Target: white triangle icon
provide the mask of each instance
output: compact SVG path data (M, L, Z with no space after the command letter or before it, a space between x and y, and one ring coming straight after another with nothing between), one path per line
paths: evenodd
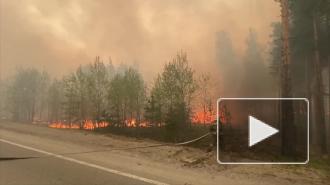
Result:
M249 147L250 147L262 141L279 132L280 131L276 129L261 121L252 116L249 116Z

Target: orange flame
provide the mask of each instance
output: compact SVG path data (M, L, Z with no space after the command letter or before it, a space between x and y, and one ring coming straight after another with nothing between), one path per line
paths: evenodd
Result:
M66 129L76 129L93 130L97 128L104 128L110 126L110 123L109 123L105 121L99 122L95 122L91 120L86 120L81 124L77 123L73 123L55 122L50 124L47 126L51 128ZM131 118L133 119L128 119L124 121L125 126L128 127L149 127L151 126L148 121L143 121L139 123L137 121L135 118Z
M150 127L150 124L146 121L145 121L138 123L136 119L134 118L130 119L125 120L125 122L124 122L126 127Z
M124 122L127 127L137 127L137 124L136 119L132 118L134 119L128 119L124 121L126 122Z
M61 122L55 122L57 123L52 123L48 125L48 127L53 128L68 129L80 129L80 125L71 123L70 124L66 124Z
M216 118L216 115L213 114L209 112L205 112L201 111L202 112L197 112L193 115L192 120L193 123L200 124L212 124Z
M95 123L91 120L85 120L82 124L74 123L66 124L68 123L59 122L55 122L48 125L48 127L52 128L67 129L79 129L90 130L94 130L96 128L104 128L109 126L110 125L109 123L104 121L102 122L95 122Z

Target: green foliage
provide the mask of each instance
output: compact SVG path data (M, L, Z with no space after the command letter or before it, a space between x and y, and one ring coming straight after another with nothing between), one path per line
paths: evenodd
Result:
M15 75L12 82L8 85L6 94L7 96L6 108L11 115L13 120L18 121L34 121L37 112L43 112L43 103L45 92L47 88L47 82L49 81L49 77L47 73L43 72L39 72L38 70L34 69L24 69L22 70L18 70Z
M163 100L161 84L161 76L159 75L156 80L154 85L150 93L150 97L147 100L145 107L145 116L144 114L145 119L149 121L151 125L155 126L159 126L164 124L164 117Z
M87 66L87 71L88 71L86 75L87 76L87 80L86 85L88 97L89 102L91 102L91 109L92 116L91 114L92 119L97 120L101 119L101 117L105 116L106 103L104 100L106 99L107 93L108 77L108 72L106 67L104 63L100 61L100 57L97 57L94 63Z
M76 70L62 79L53 81L48 89L45 85L43 89L47 89L47 100L49 121L64 120L68 122L78 122L85 119L98 120L106 119L115 125L122 127L127 125L127 121L136 120L138 126L145 118L151 125L158 126L165 126L170 137L175 139L190 126L191 122L192 106L193 96L199 88L201 104L205 112L212 111L211 95L209 93L210 89L207 85L209 82L209 78L206 74L197 82L195 77L195 73L189 65L188 59L186 53L180 52L168 63L164 66L164 70L159 75L155 81L150 91L150 95L146 98L146 89L142 75L135 68L124 66L115 69L112 64L106 65L98 56L92 64L81 66ZM246 61L252 64L259 65L262 61L260 50L255 37L252 33L251 36L247 42L248 46ZM19 100L16 96L13 100Z
M290 76L292 83L289 88L292 89L293 97L306 97L313 102L313 114L311 114L311 123L316 125L312 127L317 132L317 136L312 138L320 147L324 154L326 150L325 111L324 90L324 79L323 81L325 67L329 67L330 57L330 0L317 0L313 1L307 0L289 0L289 10L290 14L289 19L290 20L289 31L290 35L289 40L290 49L287 51L290 57ZM279 78L279 70L281 66L282 58L281 58L284 53L282 49L281 25L277 23L273 28L272 64L271 69Z
M309 163L308 166L308 167L312 167L313 168L318 169L326 173L326 174L330 179L330 176L328 172L330 171L330 161L329 156L320 157L312 156L312 158Z
M143 79L140 73L135 69L129 67L122 72L124 73L117 73L111 81L109 85L108 93L110 115L113 122L125 126L124 124L125 120L132 119L136 119L138 125L141 122L143 106L145 101L145 87Z
M104 119L107 115L106 111L108 104L107 100L108 96L108 85L112 75L113 71L112 65L110 63L107 67L101 60L98 56L93 63L85 66L81 66L73 73L63 78L61 87L63 92L63 96L62 101L64 113L64 118L69 122L74 122L80 120L88 119L95 120L100 120Z
M79 97L80 94L78 89L79 89L77 77L76 78L75 74L71 74L63 79L63 91L64 99L63 101L64 117L67 121L71 122L78 118L79 117L79 113L80 103L81 99Z
M48 99L47 99L49 114L49 121L58 121L62 119L62 109L63 95L62 88L63 90L63 85L60 81L56 80L54 80L51 84L48 89Z
M146 118L150 120L152 123L157 124L165 125L171 134L178 135L174 132L180 132L180 130L185 129L189 125L190 121L191 106L191 102L193 94L196 90L197 84L194 78L194 72L188 64L187 54L181 52L169 63L165 65L164 71L158 76L152 89L151 90L151 94L145 109L146 111Z
M290 6L289 6L291 15L290 18L291 22L290 37L290 51L292 62L291 68L292 70L292 76L294 93L297 96L310 96L309 88L306 88L315 74L313 70L314 69L313 64L315 60L315 51L318 50L320 57L320 62L323 67L329 63L330 45L330 30L330 2L327 0L312 0L314 1L303 0L299 1L295 0L290 0ZM315 46L314 23L316 24L318 41L317 48Z

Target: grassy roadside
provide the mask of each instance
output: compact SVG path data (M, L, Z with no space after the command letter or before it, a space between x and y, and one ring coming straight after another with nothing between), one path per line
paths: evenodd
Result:
M310 162L308 163L308 167L309 167L326 172L328 175L330 179L330 156L328 155L320 157L312 156Z

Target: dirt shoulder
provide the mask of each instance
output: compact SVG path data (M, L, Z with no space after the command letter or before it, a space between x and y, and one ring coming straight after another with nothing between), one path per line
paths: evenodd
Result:
M117 150L119 148L131 148L159 144L163 143L145 139L138 139L108 134L101 134L90 131L76 130L66 130L49 128L44 125L38 125L2 122L0 125L0 130L32 136L67 143L68 146L73 145L78 145L82 147L71 152L91 152L94 156L103 152L119 154L119 155L137 159L137 166L142 166L148 163L154 163L158 166L162 166L167 167L172 170L177 169L184 177L184 173L201 174L193 178L206 178L202 183L209 184L217 184L221 178L230 179L227 184L234 182L241 182L235 184L279 184L283 185L288 184L328 184L330 180L327 166L323 168L323 161L316 163L311 162L311 164L304 166L300 165L296 166L282 165L219 165L216 161L216 152L208 152L198 149L186 146L166 146L158 147ZM193 184L193 180L185 184ZM65 152L70 152L70 149L66 149ZM96 151L94 154L92 151Z

